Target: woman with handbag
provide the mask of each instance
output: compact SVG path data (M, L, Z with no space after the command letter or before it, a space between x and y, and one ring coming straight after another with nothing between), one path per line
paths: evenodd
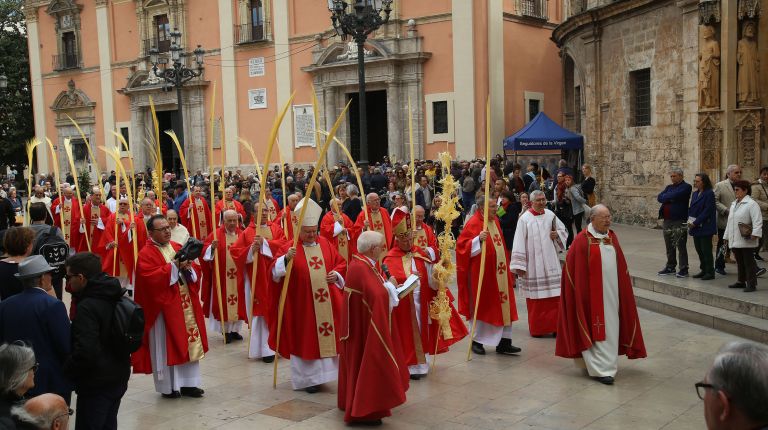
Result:
M740 180L733 184L734 191L736 198L730 207L727 223L723 238L735 256L738 269L738 280L735 284L729 285L729 288L744 288L744 292L754 292L756 288L756 264L753 257L754 249L757 245L762 234L762 215L759 206L749 195L752 187L748 181Z
M704 280L711 280L715 278L712 244L712 237L717 234L715 197L711 181L707 173L699 173L695 176L694 183L695 190L692 196L688 212L688 225L689 233L693 238L694 245L700 261L700 272L692 277Z

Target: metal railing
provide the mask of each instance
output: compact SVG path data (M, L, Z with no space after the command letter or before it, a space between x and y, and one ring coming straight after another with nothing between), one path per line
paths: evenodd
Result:
M262 24L256 26L249 24L244 24L240 25L234 25L235 37L235 43L246 43L253 42L262 41L266 40L265 26Z
M158 43L158 40L155 38L152 38L143 40L142 47L142 53L141 53L143 57L148 57L150 54L150 50L154 48L158 50L159 53L166 53L170 51L170 42L166 43Z
M82 62L79 54L77 51L60 54L53 55L53 59L52 64L54 70L62 70L73 69L82 67Z
M534 18L546 20L548 19L547 12L547 0L520 0L520 15Z

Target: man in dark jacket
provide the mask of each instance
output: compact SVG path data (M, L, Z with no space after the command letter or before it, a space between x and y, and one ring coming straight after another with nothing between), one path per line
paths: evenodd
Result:
M14 225L15 221L15 212L13 208L12 203L7 198L6 194L3 190L0 194L0 230L4 230Z
M72 345L70 358L65 364L64 370L74 382L77 399L76 429L117 429L117 415L121 400L127 389L127 384L130 374L130 354L119 352L111 330L114 310L117 303L126 292L120 285L118 279L107 275L101 271L101 259L97 254L82 252L70 257L66 263L66 275L73 294L77 301L77 310L72 323Z
M666 248L667 260L665 268L657 273L663 275L675 274L675 267L677 266L676 251L679 256L679 270L675 276L679 278L688 277L687 239L688 234L687 225L689 202L692 190L692 186L683 180L683 171L679 168L672 168L670 172L671 183L658 195L657 199L661 206L659 210L659 219L663 219L663 234Z

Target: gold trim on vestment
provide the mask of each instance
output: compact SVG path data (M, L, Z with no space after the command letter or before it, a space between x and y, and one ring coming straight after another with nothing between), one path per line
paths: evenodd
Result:
M238 313L238 304L239 298L238 294L237 271L237 267L230 251L230 247L235 243L238 237L236 234L225 233L226 241L226 246L225 257L226 261L225 268L225 287L223 296L227 302L225 304L227 312L225 318L225 322L233 322L239 320Z
M428 247L429 243L428 242L428 237L424 228L421 229L417 229L414 234L413 241L414 244L421 249L424 250Z
M182 311L183 311L188 344L188 351L190 362L199 361L205 356L202 343L201 334L197 322L192 304L192 298L188 287L182 273L179 271L178 285L181 302ZM161 253L165 259L166 263L170 263L175 256L176 252L169 243L163 246L155 245Z
M576 316L577 322L579 326L584 333L584 334L589 341L590 348L593 344L590 333L586 329L582 320L580 316L576 311ZM571 276L568 265L566 261L565 267L565 271L569 281L571 287L574 291L574 301L578 302L579 298L575 288L575 285ZM579 303L575 303L575 309L578 309L578 304Z
M380 211L371 211L370 228L374 231L378 232L385 236L387 240L384 225Z
M507 326L511 324L511 319L509 302L510 300L509 279L507 273L509 269L507 265L506 257L506 253L502 239L503 238L498 229L495 222L488 222L489 237L494 247L496 258L496 263L494 267L503 319L503 325Z
M331 287L326 280L327 273L321 246L317 245L313 246L306 246L302 245L304 252L310 277L315 317L316 325L316 333L321 358L333 357L337 355L335 330L333 317L333 313L329 288Z
M205 239L208 235L208 228L206 220L206 211L203 204L201 199L196 199L194 206L197 214L197 221L199 229L199 237Z
M60 211L62 211L63 215L62 227L62 231L64 238L68 245L73 246L71 242L72 206L72 201L70 200L62 199Z
M272 240L273 238L272 232L270 227L266 225L261 225L258 230L257 235L267 240Z
M418 365L419 364L424 364L426 361L422 346L420 330L417 318L414 294L408 294L406 297L410 304L411 311L411 315L410 315L414 345ZM401 258L406 280L412 273L412 253L407 253Z
M345 261L349 262L349 248L348 244L349 244L346 231L337 236L338 251ZM338 221L343 228L344 226L343 217L337 214L334 214L334 218L337 223Z

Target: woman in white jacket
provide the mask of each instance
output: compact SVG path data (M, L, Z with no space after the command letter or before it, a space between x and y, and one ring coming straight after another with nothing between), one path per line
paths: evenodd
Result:
M756 264L753 256L754 250L758 245L759 240L762 235L762 214L758 204L748 195L752 192L750 182L741 180L736 181L733 185L736 198L730 206L728 218L723 238L735 256L738 269L738 280L735 284L729 285L729 288L744 288L744 292L754 292L756 288ZM748 226L751 226L751 233L746 237L742 235L742 229L748 230Z

